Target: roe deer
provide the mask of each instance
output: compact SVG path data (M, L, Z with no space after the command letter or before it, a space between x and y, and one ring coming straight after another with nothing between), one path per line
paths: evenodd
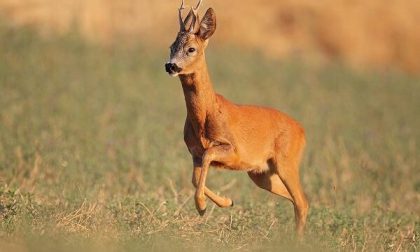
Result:
M220 207L226 207L233 206L233 201L229 198L219 196L206 186L207 173L210 165L228 169L246 171L253 182L259 187L290 200L294 204L297 234L302 235L304 228L309 206L301 185L299 175L299 165L305 144L304 130L295 120L283 113L273 109L258 106L242 105L233 104L220 95L214 92L207 68L204 52L216 28L216 19L214 10L209 7L201 21L197 12L202 0L199 1L196 7L192 7L183 21L182 14L184 8L184 0L179 9L179 18L180 28L175 41L170 48L170 60L165 65L166 71L172 76L179 76L182 86L185 98L187 113L184 129L184 140L192 156L193 166L192 183L196 187L195 204L200 215L204 214L206 208L205 195Z

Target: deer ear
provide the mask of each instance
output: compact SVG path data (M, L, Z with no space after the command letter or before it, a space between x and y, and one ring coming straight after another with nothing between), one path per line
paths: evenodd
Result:
M206 12L200 23L199 32L196 34L204 40L206 40L212 36L216 29L216 18L214 10L211 8L209 8Z

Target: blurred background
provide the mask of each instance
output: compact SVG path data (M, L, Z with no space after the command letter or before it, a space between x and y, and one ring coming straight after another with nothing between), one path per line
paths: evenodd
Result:
M218 27L209 44L206 57L216 91L235 103L270 106L289 114L303 125L308 141L301 168L302 182L311 204L305 243L294 242L294 213L291 203L255 187L245 173L211 169L208 178L208 186L218 193L234 198L235 207L222 210L209 201L207 215L202 218L197 215L193 202L192 169L191 159L183 141L183 127L186 113L183 93L178 78L170 78L163 69L169 54L169 46L177 35L179 1L111 0L0 0L0 251L60 251L80 251L81 247L102 251L177 250L204 250L215 249L309 251L416 251L420 246L420 178L419 167L420 147L420 1L416 0L259 0L203 1L202 13L211 5L216 11Z
M230 1L204 1L203 11L210 5L216 9L219 25L214 45L219 46L227 43L244 48L258 50L271 57L282 57L295 54L323 59L336 59L356 67L371 67L383 69L394 67L410 72L420 72L420 20L420 2L416 0L403 0L397 1L373 0L369 1L357 0L322 0L318 1L306 0L285 0L281 1L265 0L258 1L242 0ZM76 31L85 39L100 44L118 44L122 42L139 43L150 46L167 46L177 30L177 10L180 1L157 0L151 1L125 0L121 1L105 0L0 0L0 14L7 22L17 27L31 27L44 36L54 36Z

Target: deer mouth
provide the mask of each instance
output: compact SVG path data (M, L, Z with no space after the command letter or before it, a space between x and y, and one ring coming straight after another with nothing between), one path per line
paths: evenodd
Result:
M179 67L174 63L167 63L166 62L165 67L166 72L172 76L177 76L182 70L183 69Z

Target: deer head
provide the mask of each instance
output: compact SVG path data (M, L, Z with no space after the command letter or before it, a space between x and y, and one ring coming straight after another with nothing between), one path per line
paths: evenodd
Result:
M199 1L196 7L192 7L183 21L182 10L185 9L184 4L184 0L182 0L182 3L179 9L179 17L180 29L175 40L170 47L170 59L165 65L166 72L167 72L172 76L187 74L191 74L195 72L205 60L204 53L208 43L208 39L212 36L216 28L216 19L214 10L211 8L208 9L200 22L198 14L198 10L201 4L202 0Z

